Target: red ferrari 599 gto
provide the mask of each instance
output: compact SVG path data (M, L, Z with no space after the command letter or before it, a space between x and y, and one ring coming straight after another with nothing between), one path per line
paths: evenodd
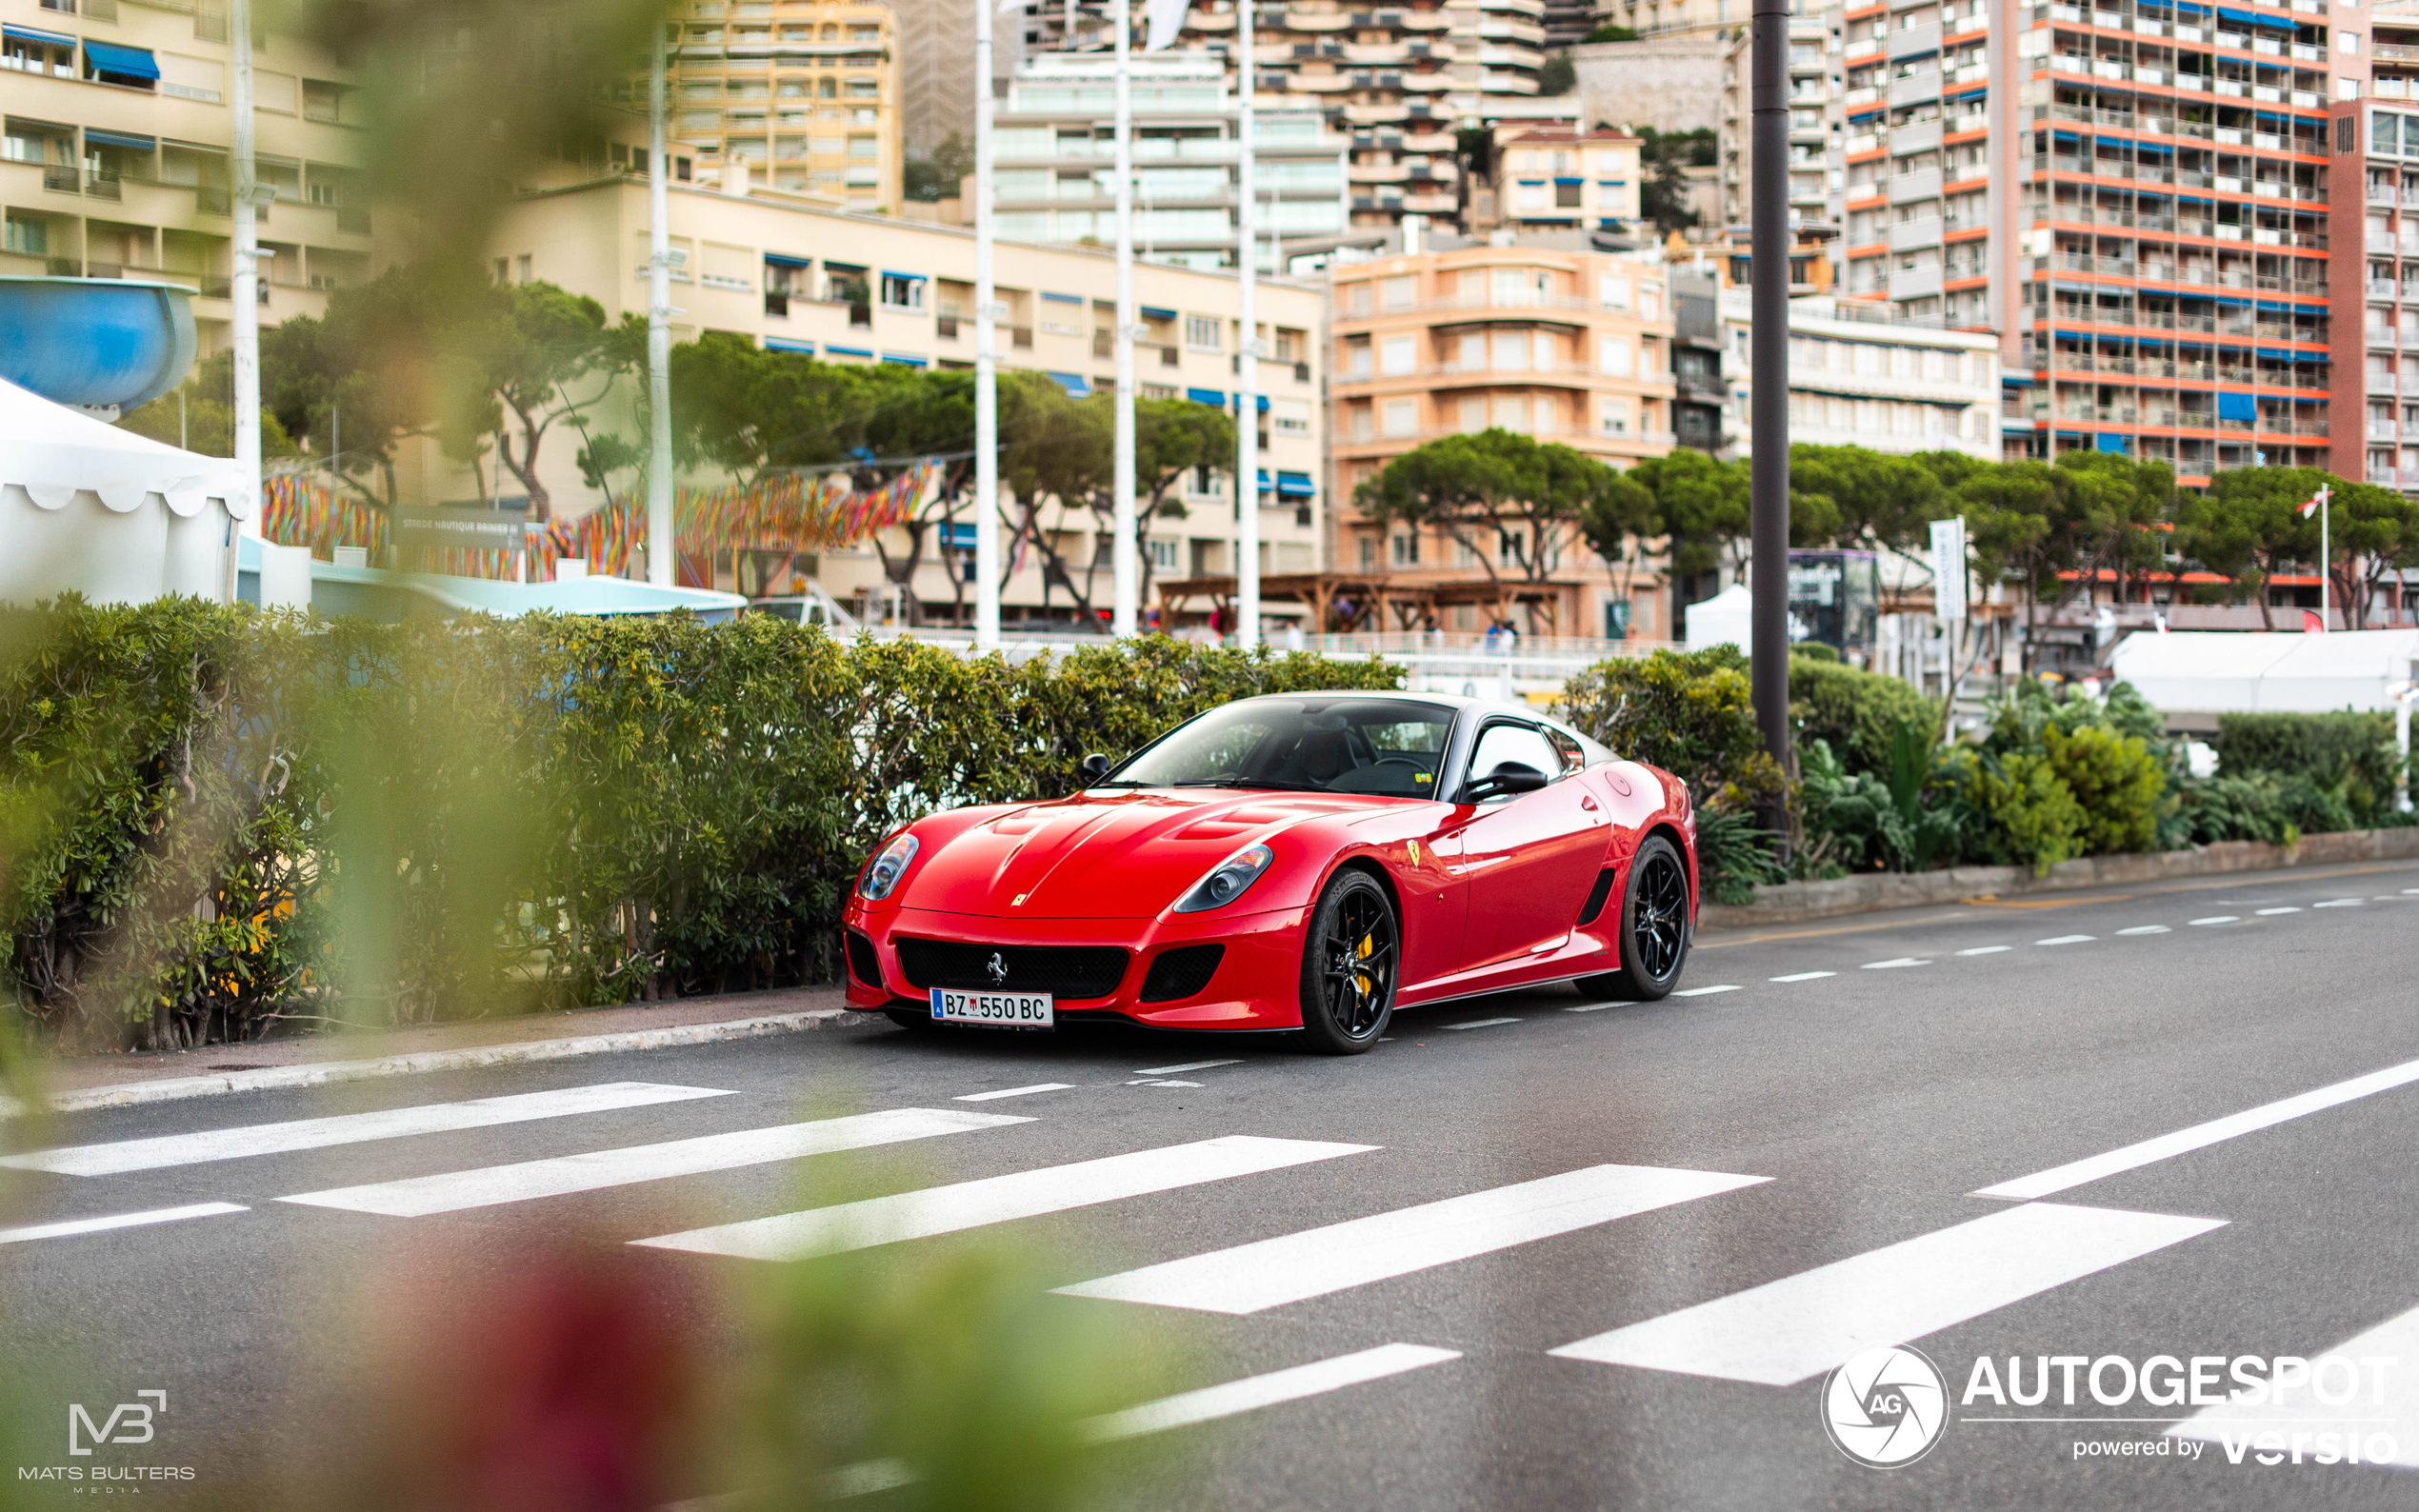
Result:
M1267 696L1229 703L1181 725L1112 767L1104 756L1087 758L1088 788L1061 801L967 807L931 814L890 835L862 868L844 915L849 1005L919 1027L954 1024L1043 1028L1075 1020L1121 1019L1168 1028L1289 1031L1315 1051L1354 1054L1377 1042L1394 1008L1569 979L1594 998L1662 999L1677 983L1690 944L1697 892L1694 816L1685 784L1522 707L1456 697L1338 692Z

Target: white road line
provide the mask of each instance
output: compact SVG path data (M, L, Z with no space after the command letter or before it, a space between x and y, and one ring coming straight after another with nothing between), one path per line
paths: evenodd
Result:
M640 1245L766 1260L790 1260L936 1235L1374 1150L1380 1146L1245 1136L1225 1137L1049 1167L635 1241Z
M479 1168L294 1195L278 1201L400 1217L417 1217L536 1199L1031 1122L1029 1118L971 1111L905 1108Z
M1816 970L1773 977L1768 980L1774 983L1798 983L1833 977L1836 973L1824 970Z
M2005 1183L1978 1190L1976 1196L2029 1200L2049 1195L2113 1174L2119 1173L2419 1081L2419 1060L2414 1060Z
M176 1207L0 1229L0 1244L64 1237L245 1211L247 1207L220 1201Z
M1693 997L1718 994L1743 989L1737 985L1708 985L1676 991L1669 995L1676 997Z
M1056 1288L1061 1294L1243 1316L1397 1277L1761 1183L1770 1178L1658 1167L1603 1164L1307 1230Z
M2061 945L2072 944L2092 942L2098 938L2085 934L2070 934L2035 941L2036 945Z
M2419 895L2419 887L2404 888L2402 891L2403 895Z
M1517 1024L1524 1021L1516 1017L1497 1017L1473 1021L1469 1021L1442 1025L1442 1027L1452 1030L1464 1030L1506 1025Z
M1957 951L1959 957L1972 957L2011 951L2014 947L2010 945L1999 945L1967 948Z
M1155 1079L1140 1082L1130 1082L1129 1085L1148 1085L1157 1087L1197 1088L1204 1084L1187 1080L1168 1079Z
M951 1100L976 1102L997 1100L1072 1088L1072 1084L1047 1083L1013 1088L992 1090L972 1094L959 1095Z
M1564 1007L1561 1011L1571 1013L1589 1013L1622 1005L1614 1003L1588 1003Z
M1907 1343L2224 1225L2224 1221L2044 1204L2029 1204L1812 1269L1748 1290L1556 1348L1555 1356L1773 1385L1788 1385L1821 1374L1866 1348Z
M2142 936L2161 934L2171 932L2169 925L2150 925L2118 929L2115 933L2120 936Z
M1141 1077L1174 1075L1245 1063L1239 1059L1224 1059L1202 1061L1138 1070L1130 1074Z
M2311 906L2321 908L2351 907L2364 905L2364 900L2355 898L2341 898L2320 902Z
M1187 1392L1090 1420L1081 1425L1081 1431L1094 1442L1109 1442L1221 1419L1273 1404L1300 1400L1459 1359L1457 1351L1396 1343L1303 1365Z
M2191 926L2206 926L2229 925L2241 922L2238 916L2212 916L2188 921Z
M730 1095L725 1090L626 1082L452 1103L421 1105L38 1151L0 1159L0 1166L82 1176L110 1175L430 1133L469 1129L541 1119Z
M2327 1351L2310 1350L2310 1358L2341 1357L2356 1363L2365 1378L2351 1402L2335 1405L2321 1402L2311 1384L2286 1387L2282 1395L2257 1405L2223 1402L2167 1430L2167 1436L2218 1442L2231 1439L2238 1444L2266 1431L2278 1431L2288 1446L2298 1429L2353 1435L2363 1443L2373 1434L2387 1432L2395 1442L2395 1455L2383 1462L2419 1469L2419 1372L2409 1363L2419 1357L2419 1309L2389 1320ZM2342 1393L2341 1377L2331 1370L2326 1387L2331 1395ZM2396 1362L2383 1366L2361 1362Z
M1931 964L1929 960L1924 959L1901 957L1868 963L1863 965L1863 969L1883 969L1914 966Z
M2255 911L2257 917L2268 917L2297 913L2304 910L2298 906L2279 906L2260 909Z

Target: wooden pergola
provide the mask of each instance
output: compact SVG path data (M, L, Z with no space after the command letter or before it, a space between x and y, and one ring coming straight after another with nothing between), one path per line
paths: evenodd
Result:
M1312 629L1322 631L1411 630L1425 627L1441 610L1462 605L1479 606L1491 614L1506 604L1543 607L1545 621L1559 627L1566 604L1578 611L1582 585L1575 580L1507 581L1500 591L1482 577L1424 579L1379 572L1323 572L1264 575L1261 580L1262 600L1291 600L1306 607ZM1228 575L1157 581L1156 586L1164 616L1171 618L1197 598L1208 598L1215 609L1229 609L1237 592L1237 578Z

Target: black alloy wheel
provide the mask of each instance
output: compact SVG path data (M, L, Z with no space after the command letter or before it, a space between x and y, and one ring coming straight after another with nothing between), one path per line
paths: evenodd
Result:
M1324 1054L1352 1054L1364 1052L1379 1039L1389 1020L1399 974L1400 945L1396 916L1384 888L1365 872L1346 869L1329 883L1313 914L1306 936L1301 988L1304 1046Z
M1690 943L1689 887L1680 853L1665 836L1649 836L1634 854L1625 888L1620 918L1619 952L1622 969L1578 980L1576 985L1584 995L1600 1000L1659 1001L1669 994L1679 979Z

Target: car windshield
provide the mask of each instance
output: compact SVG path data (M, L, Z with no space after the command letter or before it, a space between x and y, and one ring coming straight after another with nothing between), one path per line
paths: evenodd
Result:
M1229 704L1176 729L1117 769L1101 786L1223 786L1433 798L1453 714L1451 708L1408 700L1339 697L1298 699L1255 699Z

